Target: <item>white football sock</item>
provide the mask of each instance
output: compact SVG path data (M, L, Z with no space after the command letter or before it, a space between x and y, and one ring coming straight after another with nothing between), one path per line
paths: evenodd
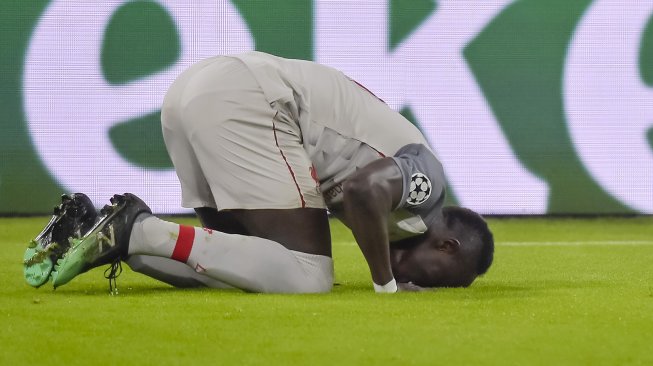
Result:
M148 254L170 258L171 257L178 238L180 225L175 223L164 221L155 216L146 213L138 216L133 225L128 248L128 255L139 254Z

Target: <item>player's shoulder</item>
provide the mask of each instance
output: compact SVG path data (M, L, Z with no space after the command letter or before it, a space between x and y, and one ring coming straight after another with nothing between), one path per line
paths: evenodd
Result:
M444 199L446 186L444 172L442 165L430 148L423 144L413 143L404 146L397 151L392 157L402 173L403 183L403 191L402 200L396 208L405 208L409 211L418 214L424 218L429 217L429 220L441 207Z
M413 157L417 157L421 156L422 158L426 157L427 158L431 157L437 160L434 153L431 148L426 145L422 143L411 143L405 145L398 149L394 156L396 157L400 156Z
M405 167L411 171L420 169L422 174L431 175L436 175L443 174L443 170L442 165L430 147L422 143L411 143L403 146L397 150L393 157L400 167L400 168Z

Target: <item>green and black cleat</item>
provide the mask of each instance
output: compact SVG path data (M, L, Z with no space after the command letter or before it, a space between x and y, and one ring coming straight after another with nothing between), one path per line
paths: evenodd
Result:
M28 284L34 287L39 287L47 282L51 276L55 264L70 247L71 239L83 237L93 226L97 218L97 213L91 201L84 193L64 194L61 198L61 204L55 207L52 218L38 236L30 242L24 254L24 275Z
M102 209L99 221L81 238L74 238L69 249L58 261L52 274L54 287L56 288L67 283L78 275L96 267L107 264L112 264L112 267L126 257L132 228L136 217L144 213L151 214L150 208L138 197L129 193L122 195L114 195L111 199L111 205L107 205Z

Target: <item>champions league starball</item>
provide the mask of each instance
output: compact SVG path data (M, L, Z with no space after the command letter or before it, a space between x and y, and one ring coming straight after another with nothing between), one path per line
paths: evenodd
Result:
M430 180L422 173L416 173L411 176L411 180L408 197L406 202L411 205L418 205L426 201L430 197L432 189Z

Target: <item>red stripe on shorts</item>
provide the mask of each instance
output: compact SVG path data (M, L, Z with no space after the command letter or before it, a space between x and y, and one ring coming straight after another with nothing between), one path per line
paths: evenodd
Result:
M185 225L179 225L179 232L177 240L171 258L178 261L186 263L188 259L192 249L195 235L195 228L191 226Z
M279 145L277 137L276 128L274 122L273 120L272 122L273 131L276 145L287 166L292 178L294 182L300 197L302 208L305 208L306 206L305 200L302 193L297 181L295 174L285 155Z

